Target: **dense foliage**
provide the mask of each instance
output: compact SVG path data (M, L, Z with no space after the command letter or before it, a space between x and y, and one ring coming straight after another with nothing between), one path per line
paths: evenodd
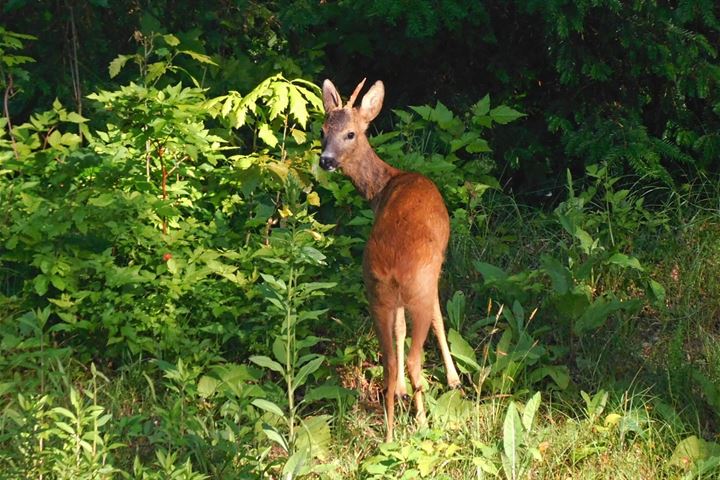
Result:
M483 478L616 477L618 469L629 478L717 475L720 470L720 347L716 316L720 312L716 164L720 149L720 10L716 2L516 1L195 2L84 1L48 2L12 0L3 4L0 28L0 342L0 468L4 478ZM329 75L346 93L363 76L385 80L389 96L371 142L381 157L397 167L422 172L438 184L450 210L452 235L442 288L451 351L463 376L464 391L444 392L434 350L426 351L429 427L417 428L406 411L400 416L399 441L380 445L382 364L366 311L358 263L373 214L345 178L317 170L322 109L317 81Z
M41 40L30 45L30 56L45 59L34 68L33 80L25 85L30 94L14 106L26 114L34 107L24 102L63 96L81 103L83 93L108 80L101 73L111 59L133 47L133 30L174 33L195 51L211 56L220 67L200 73L199 65L184 65L216 93L234 89L245 91L279 70L289 77L324 74L348 85L365 76L386 79L391 106L437 101L463 109L488 92L509 103L520 105L530 116L529 120L497 134L496 148L502 172L519 187L560 189L554 178L568 166L580 174L585 166L606 160L617 171L629 171L668 182L682 179L700 169L711 169L720 151L717 47L720 43L720 10L713 0L676 2L568 0L467 2L458 0L397 2L384 0L341 2L214 2L200 6L195 2L78 2L69 7L61 3L41 5L20 0L7 3L4 15L16 31L38 33ZM57 38L64 39L62 51L56 49ZM66 81L56 82L59 71Z

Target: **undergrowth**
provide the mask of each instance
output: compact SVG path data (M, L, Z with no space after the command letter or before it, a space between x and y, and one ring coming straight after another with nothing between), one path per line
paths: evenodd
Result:
M448 391L431 341L424 356L429 426L417 427L408 402L400 402L395 442L383 443L382 366L363 298L358 261L373 215L346 180L316 171L321 103L313 83L274 74L249 92L211 97L175 60L186 56L212 69L213 59L185 48L175 35L138 35L138 54L120 56L110 65L113 77L133 61L140 69L135 82L89 95L95 108L87 118L57 102L24 123L0 120L0 405L0 470L4 478L180 478L716 478L720 473L720 331L718 181L707 177L683 186L657 186L649 180L623 176L606 163L590 165L580 178L568 172L553 204L527 206L502 190L488 139L492 131L525 115L486 96L460 114L440 103L395 111L395 129L372 138L376 150L391 164L425 173L439 185L449 207L453 232L442 285L450 347L464 381L462 390ZM13 36L17 49L27 38Z

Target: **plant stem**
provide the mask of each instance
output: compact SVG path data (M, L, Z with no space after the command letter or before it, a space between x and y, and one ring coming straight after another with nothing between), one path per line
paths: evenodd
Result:
M292 306L295 274L293 265L291 264L287 288L286 312L285 325L287 334L286 351L286 378L288 399L289 419L288 417L289 429L288 442L291 452L294 448L295 434L294 430L295 416L294 391L294 386L293 382L294 378L295 348L295 331L293 319L293 310Z
M16 160L19 160L19 154L17 149L17 145L12 130L12 125L10 116L9 111L9 100L13 87L13 79L12 75L8 74L7 86L4 93L3 105L4 109L4 115L7 121L7 127L13 150Z
M162 193L162 199L167 201L167 181L168 173L164 159L163 153L163 149L161 146L158 150L158 155L161 163L162 173L161 185ZM163 235L167 235L167 218L163 216L162 225L162 231Z

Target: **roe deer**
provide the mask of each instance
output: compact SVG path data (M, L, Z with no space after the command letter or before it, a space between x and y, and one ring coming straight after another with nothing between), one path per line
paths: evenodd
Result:
M438 294L438 281L449 237L449 216L441 195L433 182L420 174L396 169L380 159L370 145L365 132L369 124L380 112L384 96L384 85L378 80L363 97L359 108L353 108L353 104L365 81L359 84L343 108L340 96L332 82L326 79L323 84L323 102L326 115L324 126L320 166L329 172L338 169L349 178L362 196L369 201L376 217L363 254L363 277L372 316L382 352L387 420L386 441L391 441L393 436L395 395L406 396L404 369L405 309L409 311L412 322L412 341L407 360L407 368L413 391L418 420L424 424L425 418L421 380L421 356L424 343L431 325L437 338L445 366L448 384L456 388L460 381L447 345Z

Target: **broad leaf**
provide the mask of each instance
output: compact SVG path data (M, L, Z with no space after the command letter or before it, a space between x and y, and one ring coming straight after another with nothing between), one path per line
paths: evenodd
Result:
M284 412L274 403L265 399L259 398L255 398L251 403L258 408L278 416L278 417L285 418Z
M503 281L507 279L507 274L501 269L495 266L485 262L475 261L474 264L476 270L480 272L483 276L486 283L490 283L499 281Z
M108 69L110 78L116 77L129 59L134 57L131 55L118 55L115 59L110 62Z
M200 396L204 398L208 398L214 394L220 381L212 377L205 375L202 376L198 382L197 391Z
M540 392L536 392L530 400L526 404L523 411L522 419L522 423L524 427L526 432L530 432L532 427L533 422L541 402L541 396Z
M330 446L332 441L330 423L332 416L328 415L319 415L305 418L301 420L301 429L298 433L296 448L299 450L308 450L310 458L316 458L322 461L326 460L330 454Z
M508 407L503 426L503 444L504 458L503 465L505 468L507 477L513 479L518 478L519 474L519 452L523 437L523 429L521 421L516 408L515 402L511 401Z
M720 457L720 444L704 440L692 435L679 442L674 451L670 459L670 463L684 468L687 467L688 462L693 463L713 457Z
M284 368L277 362L266 356L256 356L258 355L249 357L252 362L259 366L275 371L281 374L284 374Z
M643 268L637 258L626 255L622 253L615 253L608 259L608 263L619 265L628 268L632 268L643 272Z
M454 329L450 329L448 333L448 341L450 345L450 351L452 356L458 360L458 367L465 373L472 373L480 370L480 366L477 362L475 351L463 337Z
M308 403L319 400L323 400L327 399L332 400L340 400L356 396L356 392L337 385L330 385L326 384L311 389L303 396L303 402Z
M259 138L266 144L273 149L279 142L279 140L270 128L268 124L262 123L259 128L257 133Z
M315 358L314 358L300 368L297 375L295 379L295 386L298 387L302 386L306 381L308 376L315 372L321 365L325 359L325 356L319 355Z
M500 105L489 112L489 116L496 122L500 124L506 124L526 115L513 109L513 108L504 105Z

